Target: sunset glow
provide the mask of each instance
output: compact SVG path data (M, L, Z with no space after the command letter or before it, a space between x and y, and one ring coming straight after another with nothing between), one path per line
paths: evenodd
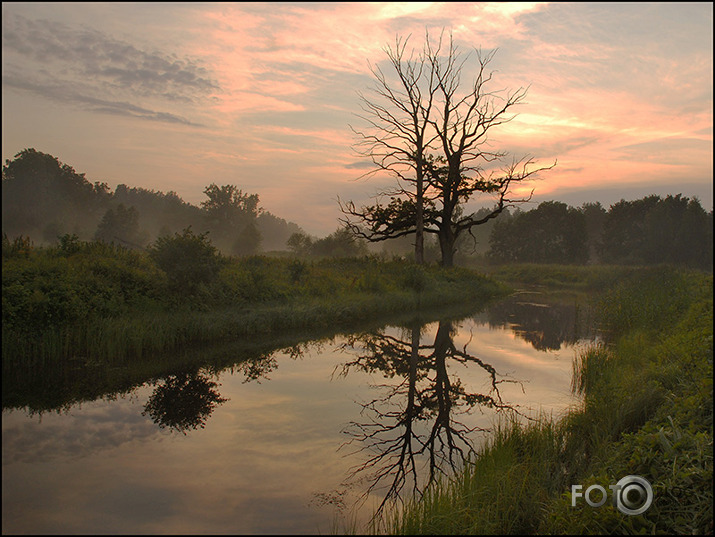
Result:
M265 210L302 226L307 232L321 237L337 229L340 214L336 197L364 204L391 181L357 179L370 168L352 149L357 140L350 127L360 125L359 92L366 92L373 82L370 65L388 69L384 48L410 35L409 48L421 49L426 29L435 37L444 29L464 53L495 48L493 90L529 89L524 103L516 107L517 118L492 132L490 143L516 157L531 155L539 165L558 164L520 192L534 191L534 203L555 198L575 206L598 200L607 207L622 198L635 199L651 194L697 196L706 210L713 208L713 156L713 7L711 3L345 3L115 3L3 3L2 161L29 147L54 155L94 181L175 191L186 201L197 204L204 200L203 188L210 183L235 184L245 192L257 193ZM465 68L465 84L473 72Z

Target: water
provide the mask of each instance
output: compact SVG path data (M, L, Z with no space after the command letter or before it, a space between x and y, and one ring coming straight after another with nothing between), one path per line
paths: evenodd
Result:
M576 349L584 343L585 309L572 298L558 302L544 295L519 295L465 319L383 329L305 343L273 352L236 357L237 365L183 370L98 400L66 405L57 411L34 412L27 407L3 410L2 424L2 533L330 533L351 519L363 525L380 506L422 490L431 477L459 467L464 456L480 446L498 419L514 413L524 419L542 414L558 416L576 402L570 392L572 360Z

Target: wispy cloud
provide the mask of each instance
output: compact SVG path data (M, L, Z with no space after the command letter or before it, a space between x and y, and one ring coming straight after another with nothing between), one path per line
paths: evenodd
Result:
M99 31L72 28L58 22L29 19L19 15L3 12L2 35L3 59L3 84L16 89L30 91L47 98L76 105L93 112L124 115L147 120L193 125L197 123L178 114L153 108L171 103L197 103L205 101L220 88L207 69L191 58L180 58L168 53L141 50L133 45L113 38Z
M97 113L130 117L139 119L192 126L201 126L201 124L192 121L184 117L171 113L152 110L127 102L102 99L86 94L75 84L64 82L44 82L38 83L11 75L3 75L3 85L20 90L29 91L53 101L77 105L84 110Z

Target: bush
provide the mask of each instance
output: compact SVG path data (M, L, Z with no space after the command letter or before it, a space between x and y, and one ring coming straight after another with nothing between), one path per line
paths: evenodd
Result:
M155 262L167 275L171 291L192 294L196 293L201 284L208 285L216 280L222 264L222 259L216 248L207 237L207 233L195 235L188 226L182 233L175 233L174 237L167 236L159 237L149 249L150 256Z

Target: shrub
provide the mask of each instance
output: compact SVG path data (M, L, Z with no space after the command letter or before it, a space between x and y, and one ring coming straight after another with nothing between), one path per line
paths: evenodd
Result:
M196 235L191 231L190 226L181 233L175 233L174 237L167 236L159 237L149 249L150 255L155 262L167 275L171 291L194 294L201 284L208 285L216 280L222 264L222 258L205 233Z

